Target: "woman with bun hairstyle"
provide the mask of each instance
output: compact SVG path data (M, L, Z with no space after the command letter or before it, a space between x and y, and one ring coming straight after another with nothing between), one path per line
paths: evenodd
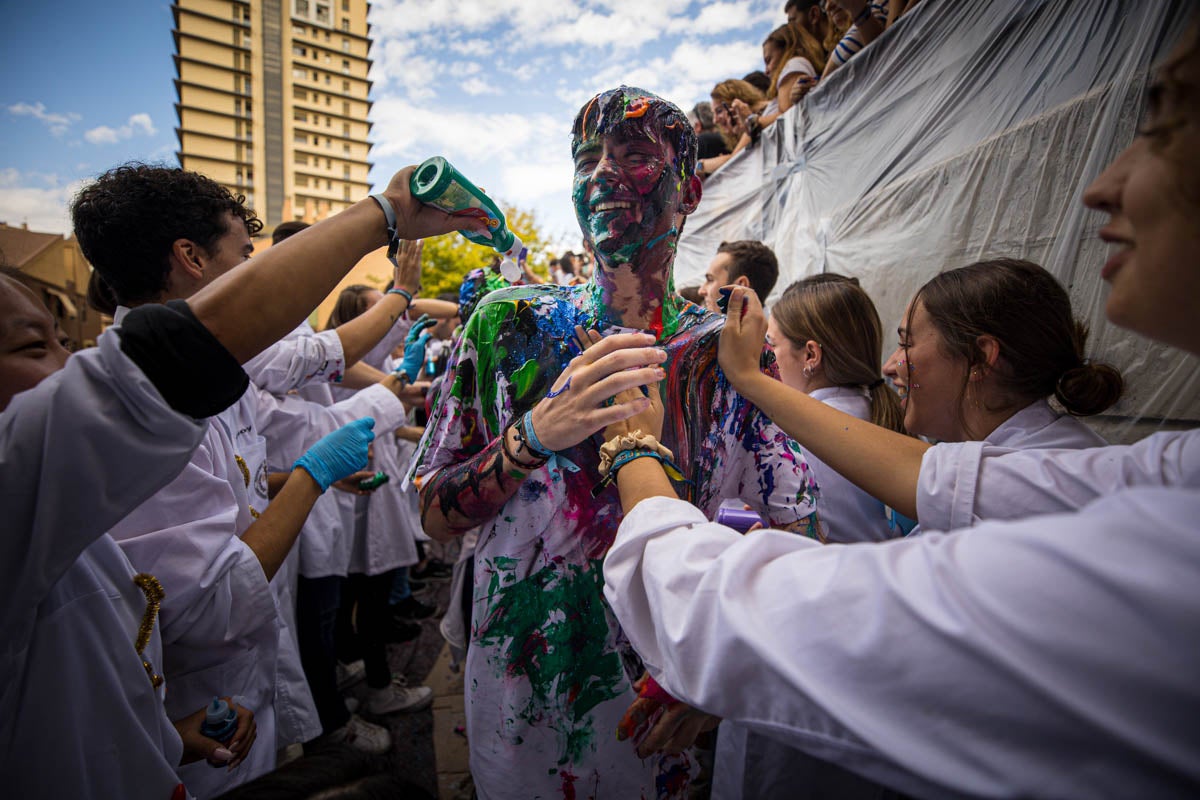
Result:
M977 262L936 276L917 291L898 330L899 344L883 369L901 395L905 426L912 433L942 442L985 441L1014 449L1102 447L1106 442L1076 418L1102 412L1117 401L1123 389L1122 375L1110 365L1090 361L1085 354L1087 327L1073 317L1069 297L1059 282L1043 268L1026 260L1000 259ZM1067 413L1059 415L1046 401L1052 396Z

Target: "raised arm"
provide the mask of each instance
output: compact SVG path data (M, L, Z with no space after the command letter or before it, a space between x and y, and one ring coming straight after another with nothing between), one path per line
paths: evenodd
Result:
M339 280L367 253L389 243L388 222L382 207L369 197L339 214L298 233L213 282L188 300L197 319L241 362L245 362L291 330L336 287ZM398 171L383 194L391 205L397 235L413 240L451 232L466 226L485 233L484 224L476 220L456 217L413 200L407 186L413 167Z
M753 291L740 287L732 287L727 320L721 335L719 354L720 365L736 389L807 450L868 493L905 515L916 519L917 486L923 456L930 446L920 440L885 429L837 410L762 373L758 367L766 324L761 304Z

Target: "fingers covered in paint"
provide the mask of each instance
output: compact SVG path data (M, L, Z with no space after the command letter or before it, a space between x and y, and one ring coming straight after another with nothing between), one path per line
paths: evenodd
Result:
M677 754L692 746L699 735L716 727L721 722L719 718L681 702L663 708L663 713L653 720L645 734L637 741L636 754L641 758L646 758L655 753Z
M725 323L721 333L718 350L719 364L735 388L739 388L739 383L747 377L758 373L766 332L766 322L761 303L753 290L739 286L734 286L730 295Z
M654 343L654 337L647 334L617 334L598 340L586 332L582 335L588 342L587 349L571 361L547 394L533 409L533 424L539 441L548 449L558 451L577 444L608 425L645 410L645 397L631 398L629 402L613 401L621 392L661 380L664 374L660 364L667 358L664 350L647 346Z
M461 230L465 230L486 235L489 231L484 220L466 216L453 216L432 206L422 204L413 197L410 190L410 180L416 166L409 166L399 171L393 176L383 194L391 203L396 215L397 234L404 239L422 239Z

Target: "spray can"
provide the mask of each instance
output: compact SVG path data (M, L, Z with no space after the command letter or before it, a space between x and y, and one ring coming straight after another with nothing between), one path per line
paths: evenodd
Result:
M523 275L515 259L523 247L521 241L507 227L504 215L490 198L457 170L444 157L436 156L426 160L417 167L410 180L410 190L413 197L422 203L436 207L453 215L477 217L485 221L489 229L489 235L460 230L461 234L471 241L492 247L504 256L501 266L501 274L511 283L516 283Z
M237 712L224 700L215 696L206 711L205 719L201 727L201 735L228 744L237 730Z

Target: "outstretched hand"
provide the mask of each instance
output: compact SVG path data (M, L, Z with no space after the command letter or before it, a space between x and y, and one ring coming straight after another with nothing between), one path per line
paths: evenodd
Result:
M421 258L424 244L423 240L401 240L397 250L393 278L393 286L407 290L413 296L419 293L421 286Z
M614 423L645 411L652 402L635 388L655 383L665 376L660 364L666 360L666 351L653 346L655 338L651 333L612 334L593 343L571 361L555 382L550 391L533 409L532 422L537 437L545 448L554 451L566 449ZM634 389L637 396L624 400L617 399L627 389Z
M339 428L319 440L296 461L294 466L305 469L324 492L335 482L367 466L369 459L369 447L374 438L373 426L376 421L371 417L363 417Z
M404 358L394 371L397 375L402 371L411 383L417 378L425 361L426 346L432 334L426 330L438 322L427 315L422 315L413 325L405 338Z
M725 323L720 336L718 351L718 362L735 389L741 389L743 382L761 373L759 369L766 332L766 320L761 303L753 290L740 286L733 286L729 299Z

